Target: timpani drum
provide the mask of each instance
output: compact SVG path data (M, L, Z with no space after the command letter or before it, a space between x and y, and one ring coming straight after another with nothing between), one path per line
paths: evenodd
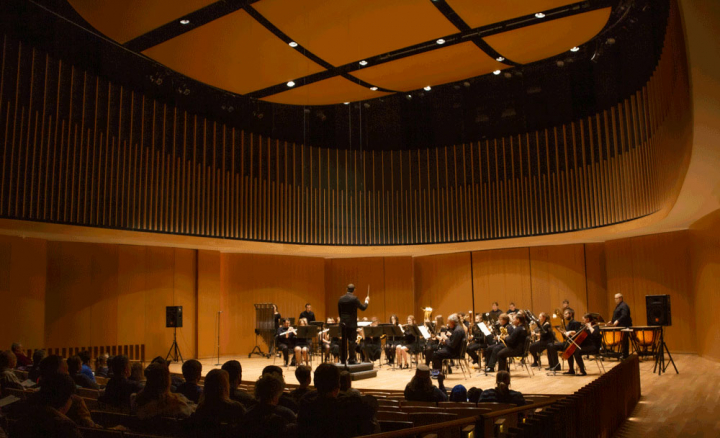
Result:
M600 328L602 344L603 346L602 355L606 357L617 358L621 356L622 342L623 338L627 336L622 327L611 327L605 326Z
M634 326L631 327L632 333L632 339L635 351L640 356L654 356L660 339L661 326Z

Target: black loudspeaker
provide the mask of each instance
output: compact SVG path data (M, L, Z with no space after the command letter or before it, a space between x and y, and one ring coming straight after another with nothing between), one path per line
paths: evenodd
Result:
M182 306L166 306L166 327L183 327Z
M646 299L647 326L671 326L671 314L670 295L648 295Z

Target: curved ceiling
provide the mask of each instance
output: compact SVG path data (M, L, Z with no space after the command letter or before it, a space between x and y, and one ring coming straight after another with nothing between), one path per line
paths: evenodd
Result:
M279 0L241 1L178 0L68 0L78 13L96 29L133 51L139 52L188 77L224 90L269 102L299 105L325 105L364 100L453 82L552 57L589 41L605 27L611 14L612 1L530 0L503 2L491 0Z

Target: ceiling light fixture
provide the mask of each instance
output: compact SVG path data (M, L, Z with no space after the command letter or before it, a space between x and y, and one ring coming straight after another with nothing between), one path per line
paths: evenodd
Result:
M295 86L295 82L293 81L289 81L288 83L287 81L287 86L289 87L293 87Z
M435 42L440 45L441 45L445 43L446 42L445 40L441 38L442 39L439 39Z
M535 14L535 17L540 19L545 17L545 14L541 12Z
M429 91L431 90L431 86L427 85L429 86L425 86L424 89L425 91Z
M492 74L496 75L500 75L501 74L501 70L496 70L492 72L494 73Z
M351 103L349 102L344 102L343 104L345 105L349 105Z
M362 66L368 65L367 64L369 63L365 60L363 60L358 63Z
M182 20L180 20L180 22L182 25L186 25L190 23L190 20L184 19Z
M290 47L293 47L294 48L298 46L298 43L294 41L292 41L288 43Z
M571 48L570 51L573 52L577 52L581 49L580 48L576 46L576 47Z
M378 89L379 88L374 86L369 88L373 91L377 91Z
M506 59L504 57L500 56L497 59L496 57L496 61L501 62L502 62Z

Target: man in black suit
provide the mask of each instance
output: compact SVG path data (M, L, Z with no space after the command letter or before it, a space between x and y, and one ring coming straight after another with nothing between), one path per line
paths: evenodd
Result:
M449 358L459 357L466 335L463 325L459 323L459 319L457 315L453 314L448 317L448 326L449 338L444 332L440 337L440 347L433 355L432 363L433 367L432 375L437 377L441 381L444 377L441 371L442 361Z
M549 367L545 370L553 371L559 368L558 351L563 351L569 346L569 341L560 342L547 344L547 354L549 363ZM567 339L569 332L573 334L582 328L582 323L574 320L575 311L570 308L566 308L563 313L566 332L564 335Z
M527 332L524 325L525 316L516 313L513 318L512 324L514 328L509 336L505 340L505 347L498 352L497 359L500 371L507 370L507 357L513 357L522 356L527 336ZM494 363L489 363L487 366L494 369ZM489 361L492 362L492 356Z
M305 318L309 324L315 321L316 321L315 315L313 311L310 303L305 304L305 310L301 313L299 319L301 319Z
M357 309L366 310L369 302L369 296L365 297L365 302L361 303L359 299L354 294L355 285L349 284L347 288L347 293L339 299L338 306L342 331L341 358L343 365L347 363L352 364L356 364L355 356L357 332ZM349 362L347 359L350 354Z
M623 295L618 292L615 296L616 307L613 313L611 326L622 327L632 327L632 321L629 306L624 301ZM628 357L629 353L629 337L626 332L622 339L622 358L624 359Z

